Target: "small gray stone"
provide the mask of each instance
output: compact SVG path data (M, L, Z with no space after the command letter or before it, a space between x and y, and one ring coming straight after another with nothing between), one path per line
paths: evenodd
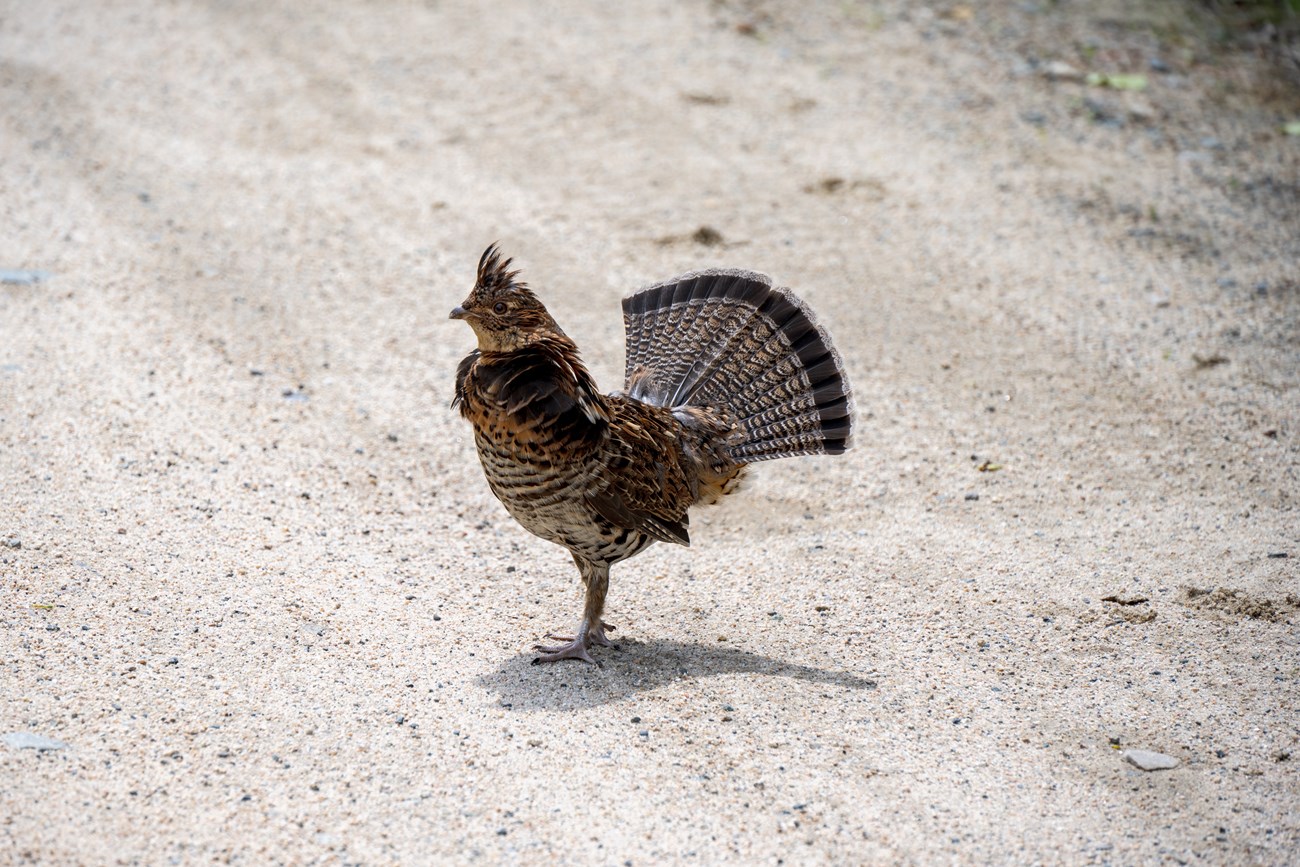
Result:
M1121 112L1113 102L1101 98L1085 97L1081 103L1094 123L1115 128L1122 128L1125 122Z
M1176 758L1156 752L1138 749L1128 749L1123 752L1124 759L1140 769L1146 771L1151 771L1176 768L1180 763Z
M41 282L49 278L49 273L41 270L15 269L0 268L0 283L20 285L29 285Z
M71 745L58 740L27 732L11 732L0 737L6 745L14 749L34 749L41 751L67 749Z

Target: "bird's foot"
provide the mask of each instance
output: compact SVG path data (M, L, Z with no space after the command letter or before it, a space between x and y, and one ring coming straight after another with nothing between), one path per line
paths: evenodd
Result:
M603 631L607 629L614 633L614 627L607 623L603 623L594 629L589 629L586 635L586 646L594 645L598 647L618 647ZM548 638L554 638L559 641L573 641L573 638L565 635L562 639L558 636L545 636Z
M594 645L602 647L617 647L608 637L606 631L613 631L616 627L603 623L576 636L563 636L549 633L546 637L565 643L553 646L535 645L534 649L542 653L534 662L551 662L566 659L577 659L594 664L597 664L587 651Z
M574 659L596 665L596 661L591 657L588 651L588 642L581 636L577 636L567 643L553 646L535 645L534 649L540 652L540 655L533 660L533 664L538 664L558 661L568 659Z
M588 641L589 645L595 645L603 647L612 648L617 646L606 636L606 631L612 631L616 628L612 625L602 623L588 633Z
M613 648L618 647L606 636L606 631L612 631L617 628L612 625L603 623L594 629L587 630L586 645L589 649L593 645L602 647ZM548 633L545 637L567 643L579 641L576 637L569 635L563 635Z

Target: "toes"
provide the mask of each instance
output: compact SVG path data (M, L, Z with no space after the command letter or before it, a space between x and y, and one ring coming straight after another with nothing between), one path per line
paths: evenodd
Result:
M594 659L584 649L576 651L564 651L552 653L544 653L534 658L530 664L534 665L557 662L565 660L575 660L593 665L599 667L599 663Z
M609 638L606 633L615 629L612 625L602 623L601 625L591 631L588 637L589 644L593 644L598 646L614 648L617 647Z
M570 659L578 660L594 665L599 665L590 655L585 647L581 643L576 642L555 647L538 645L533 648L541 654L532 661L534 665Z

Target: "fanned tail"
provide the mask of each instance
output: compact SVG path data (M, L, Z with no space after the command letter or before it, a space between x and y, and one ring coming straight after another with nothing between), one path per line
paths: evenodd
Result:
M765 275L739 270L710 270L691 273L640 291L623 301L626 342L626 393L644 402L674 408L691 406L714 408L736 425L738 433L726 448L732 459L739 463L802 455L843 453L850 445L852 429L852 397L839 354L807 305L787 289L775 288Z

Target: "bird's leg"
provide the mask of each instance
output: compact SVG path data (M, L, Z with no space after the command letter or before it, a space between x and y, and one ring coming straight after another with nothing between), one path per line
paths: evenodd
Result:
M614 626L605 622L600 614L603 610L603 591L597 609L598 615L596 621L589 621L584 618L584 624L588 624L586 646L617 647L607 636L605 632L615 630ZM596 580L603 582L603 586L607 589L608 579L608 565L599 568L574 553L573 559L580 572L584 587L588 589L587 604L592 605L590 593L592 574L597 571L603 571L604 575ZM575 640L574 636L548 633L546 637L564 642L571 642Z
M549 636L568 643L554 646L534 646L542 655L533 660L538 663L558 661L564 659L576 659L595 664L588 651L590 645L613 646L606 636L606 630L614 628L604 624L601 618L608 588L609 566L604 564L599 565L579 560L575 557L581 571L585 587L585 601L584 614L576 635L572 637Z

